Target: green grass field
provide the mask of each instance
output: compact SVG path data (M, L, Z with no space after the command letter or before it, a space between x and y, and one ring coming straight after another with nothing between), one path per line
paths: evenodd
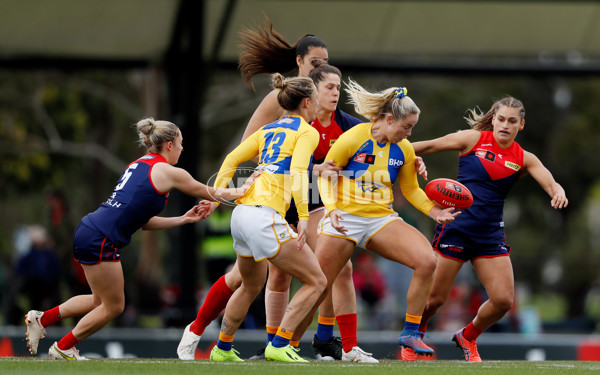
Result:
M348 375L373 375L396 374L429 375L441 374L447 375L492 374L513 375L560 374L600 373L600 362L552 361L535 362L519 361L488 361L476 364L471 364L460 361L424 361L409 363L398 361L384 361L378 364L354 364L338 362L333 363L323 362L312 362L308 364L291 364L267 362L219 363L202 360L190 362L162 359L96 359L84 362L61 362L43 358L12 357L14 358L0 358L0 375L19 374L67 375L72 374L101 375L124 374L171 374L184 375L188 374L259 375L298 375L312 374L319 375L341 374Z

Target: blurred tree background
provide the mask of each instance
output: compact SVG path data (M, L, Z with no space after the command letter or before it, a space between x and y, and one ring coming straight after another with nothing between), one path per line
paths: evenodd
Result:
M506 203L505 219L508 241L512 246L512 257L520 305L536 305L547 325L566 322L567 330L594 330L600 311L600 238L600 112L596 109L600 99L600 77L476 75L399 74L343 70L346 79L349 75L367 88L382 89L392 86L406 86L423 113L410 139L414 141L432 138L468 127L463 118L467 109L478 107L485 112L496 99L508 94L523 100L526 110L526 125L516 141L540 158L567 192L569 208L557 212L550 207L550 199L532 178L523 179L512 191ZM79 219L106 199L126 164L141 155L145 150L136 146L137 136L132 125L141 118L150 115L164 119L162 105L148 106L148 87L158 88L159 98L165 95L161 76L155 69L65 72L54 70L0 70L0 192L1 196L0 235L0 283L3 291L10 289L17 255L16 245L20 227L41 223L51 231L64 267L70 267L70 237ZM200 171L190 171L199 180L206 181L217 171L226 153L238 144L248 119L269 88L268 76L256 79L254 91L243 83L238 71L220 68L214 72L204 101L201 105L201 149L186 148L181 158L198 158L201 163ZM146 306L139 295L144 290L155 303L146 304L151 315L169 303L164 288L176 279L170 264L172 250L166 233L157 233L154 243L158 258L151 268L155 287L147 290L140 287L142 277L129 277L148 271L147 241L138 233L123 253L127 296L133 310ZM456 178L457 154L447 153L425 157L430 179L441 177ZM53 221L53 209L48 197L57 192L64 194L67 209L62 222ZM422 216L418 225L430 239L434 223ZM203 259L200 255L198 285L207 286ZM66 277L61 291L65 299L70 296ZM345 103L346 94L342 94L343 109L354 115L354 110ZM3 293L2 304L5 311L9 293ZM164 214L179 214L170 207ZM17 297L24 310L30 307Z

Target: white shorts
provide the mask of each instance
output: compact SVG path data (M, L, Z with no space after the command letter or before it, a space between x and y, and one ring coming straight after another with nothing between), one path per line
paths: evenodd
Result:
M284 218L275 210L266 206L237 205L233 211L231 221L231 232L233 239L234 250L241 256L246 257L252 257L257 261L259 261L276 256L280 250L280 245L294 238L297 238L297 234L292 230Z
M328 214L319 222L318 235L324 234L335 237L347 239L353 241L358 246L366 249L366 245L370 239L388 224L393 221L398 220L402 220L397 213L390 214L382 217L363 217L354 215L338 209L344 218L339 223L347 229L347 234L342 234L332 227L330 218Z

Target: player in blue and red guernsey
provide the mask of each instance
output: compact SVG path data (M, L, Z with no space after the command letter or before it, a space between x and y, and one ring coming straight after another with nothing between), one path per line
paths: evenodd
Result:
M211 200L220 199L234 199L243 196L252 179L240 189L215 189L197 181L185 170L175 167L183 149L181 132L174 123L146 118L137 123L140 144L147 148L147 154L128 165L108 199L95 211L84 217L75 232L73 240L74 257L82 266L93 294L75 296L58 306L44 312L31 309L26 316L27 331L26 338L31 354L36 355L39 341L45 334L45 328L65 318L84 315L71 332L50 347L49 356L54 359L73 360L85 360L75 348L76 344L99 330L123 311L125 305L123 272L120 261L121 249L131 241L131 236L139 229L150 230L165 229L189 223L195 223L208 215L209 206L201 204L195 206L181 217L156 217L164 209L170 191L176 189L188 195Z
M434 282L422 320L420 331L425 332L428 321L447 300L454 280L462 265L467 261L471 262L489 297L482 305L473 321L454 335L453 340L462 350L466 361L481 362L476 343L477 337L486 329L501 319L512 306L514 297L514 276L510 256L510 247L506 241L504 229L503 212L504 203L509 191L518 179L529 173L551 197L551 206L556 209L565 208L568 203L564 190L554 179L550 172L535 155L522 149L515 139L524 126L525 111L522 102L512 97L505 97L495 103L487 113L481 114L472 109L467 120L473 129L456 132L433 140L412 143L417 155L424 155L449 150L460 151L458 181L467 186L474 196L474 204L462 212L452 223L436 226L432 247L439 253ZM402 349L403 360L415 360L417 356L408 349Z

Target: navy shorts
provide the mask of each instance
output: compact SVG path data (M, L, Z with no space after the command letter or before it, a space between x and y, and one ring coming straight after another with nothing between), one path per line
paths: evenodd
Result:
M308 205L308 209L309 213L321 208L324 208L324 205L321 199L318 188L318 179L316 176L312 176L312 178L309 178ZM292 199L289 207L286 213L285 218L288 223L292 225L297 226L299 218L296 206L294 200Z
M96 230L91 228L81 222L75 231L73 241L73 248L74 258L80 263L88 265L92 265L104 261L120 261L120 254L121 250L114 245L108 238Z
M437 225L435 231L432 243L433 248L444 257L463 262L472 261L473 259L503 256L509 256L511 248L507 243L504 236L492 238L488 237L478 237L470 235L453 228L450 228L444 225Z

